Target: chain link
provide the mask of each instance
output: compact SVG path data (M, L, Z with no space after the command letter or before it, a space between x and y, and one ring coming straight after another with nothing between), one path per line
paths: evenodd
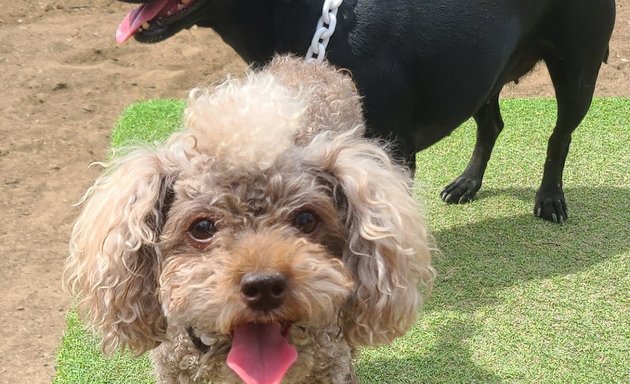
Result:
M336 16L339 7L344 0L325 0L322 9L322 15L317 23L316 30L306 56L306 61L310 62L314 61L321 62L325 59L325 51L331 37L335 31L337 20Z

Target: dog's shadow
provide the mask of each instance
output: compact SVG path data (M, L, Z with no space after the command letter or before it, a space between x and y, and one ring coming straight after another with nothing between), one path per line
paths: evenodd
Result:
M478 365L473 358L468 340L480 332L482 325L475 322L475 311L482 307L489 308L504 304L502 294L511 287L586 271L601 263L630 252L630 209L630 189L603 186L566 188L566 193L571 205L569 221L563 225L547 222L525 213L509 217L482 219L470 224L458 225L435 231L434 235L441 251L435 256L434 261L438 274L432 294L424 310L425 317L439 317L446 313L460 314L452 319L440 319L438 325L428 326L428 331L433 332L434 345L422 348L422 352L410 350L408 340L403 341L405 350L401 357L390 353L361 359L358 363L358 370L364 384L381 383L382 379L370 377L375 371L380 378L388 377L387 384L446 382L482 382L489 383L502 381L496 374ZM497 196L510 196L529 205L535 192L532 188L486 190L477 197L480 204ZM444 209L466 209L461 207L452 206ZM419 323L422 328L422 316Z
M357 369L362 384L410 384L467 382L472 383L498 383L502 380L490 371L476 364L473 360L471 351L465 347L466 339L475 335L476 325L459 320L451 320L444 326L440 328L439 333L435 335L436 343L422 353L412 352L405 352L404 357L389 355L384 357L363 359L358 362Z
M449 296L439 300L442 305L448 305L448 309L469 311L483 304L491 304L493 290L500 289L531 280L537 280L576 273L630 250L628 235L630 231L630 190L624 188L606 187L579 187L565 189L570 201L569 221L563 225L548 222L534 217L533 213L509 217L480 220L475 223L452 227L434 233L438 245L441 251L434 259L440 276L437 281L434 294ZM489 198L494 195L510 195L529 204L536 191L526 188L512 188L499 190L490 190L480 195L479 199ZM459 297L460 290L470 297Z

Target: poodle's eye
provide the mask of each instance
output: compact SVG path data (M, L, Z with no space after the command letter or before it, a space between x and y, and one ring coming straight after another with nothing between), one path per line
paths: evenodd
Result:
M293 226L300 230L303 233L308 234L313 232L317 227L319 221L315 214L309 211L304 211L299 213L294 217L293 222Z
M187 232L190 237L195 241L204 243L209 241L212 238L216 231L216 227L213 221L207 218L203 218L195 221L189 228Z

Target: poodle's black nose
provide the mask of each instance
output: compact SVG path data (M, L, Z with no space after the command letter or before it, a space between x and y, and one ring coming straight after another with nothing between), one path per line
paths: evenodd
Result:
M245 301L250 308L256 310L271 310L280 306L283 302L286 296L287 286L287 280L286 276L280 273L267 274L247 273L242 278L240 284L242 294Z

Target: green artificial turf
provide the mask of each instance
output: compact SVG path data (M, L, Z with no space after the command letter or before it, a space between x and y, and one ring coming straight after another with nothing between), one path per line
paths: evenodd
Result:
M547 141L555 121L555 101L545 99L502 101L502 109L506 127L497 143L480 192L470 205L445 205L438 197L440 190L463 170L471 153L475 135L473 123L469 121L449 137L417 156L418 200L426 206L428 222L442 251L433 258L438 274L433 293L414 329L388 347L362 350L356 367L363 384L442 383L613 383L630 382L630 197L630 99L597 99L587 117L574 135L565 171L564 186L569 208L569 221L563 225L546 222L532 216L534 195L541 178ZM56 384L104 383L151 383L150 366L146 358L134 359L127 356L104 358L98 352L95 338L86 334L74 313L69 313L67 330L58 351ZM132 106L122 115L113 137L114 145L163 139L173 129L179 127L183 104L179 101L153 101Z
M117 122L116 127L112 134L112 148L118 148L143 143L150 143L164 141L173 131L181 128L182 124L182 116L185 106L185 102L181 100L166 99L160 99L156 100L150 100L133 105L123 111Z

